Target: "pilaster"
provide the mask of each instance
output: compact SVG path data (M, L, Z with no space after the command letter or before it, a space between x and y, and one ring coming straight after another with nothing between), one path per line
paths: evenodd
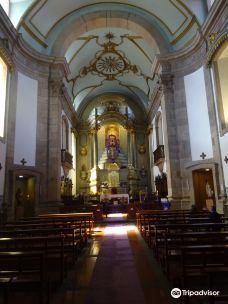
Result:
M56 75L52 75L49 79L48 84L48 92L49 90L48 99L48 109L47 111L48 115L47 138L47 170L46 174L47 178L46 180L47 190L47 202L60 202L60 194L61 172L61 118L61 107L60 92L62 81L61 83L61 78Z
M163 116L164 138L164 145L167 167L168 199L174 203L182 198L180 183L180 170L178 150L178 139L176 123L175 106L174 94L173 85L173 74L165 72L167 73L162 73L160 77L161 81L163 95L161 100L161 104Z

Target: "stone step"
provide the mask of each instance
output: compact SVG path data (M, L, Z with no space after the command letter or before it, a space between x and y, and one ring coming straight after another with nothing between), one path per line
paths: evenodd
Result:
M127 165L128 161L127 157L126 156L126 155L121 152L120 152L119 156L116 158L116 162L121 164L122 165ZM105 150L102 154L98 163L99 166L104 164L108 162L107 152Z

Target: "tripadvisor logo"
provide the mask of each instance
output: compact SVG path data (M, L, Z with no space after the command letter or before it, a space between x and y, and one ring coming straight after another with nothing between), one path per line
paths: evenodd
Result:
M194 291L190 290L181 290L178 288L173 288L171 291L171 296L174 298L180 298L182 296L213 296L217 296L221 293L219 291L203 290Z
M182 292L181 291L179 288L173 288L171 291L171 295L173 298L177 298L181 297Z

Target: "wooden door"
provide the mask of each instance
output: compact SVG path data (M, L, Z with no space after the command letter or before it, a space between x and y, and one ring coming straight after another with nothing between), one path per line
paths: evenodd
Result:
M208 201L211 201L211 203L214 203L214 187L212 170L210 169L201 169L193 171L193 185L194 189L195 203L196 207L200 209L208 207L207 206ZM208 195L208 186L211 190L211 194Z

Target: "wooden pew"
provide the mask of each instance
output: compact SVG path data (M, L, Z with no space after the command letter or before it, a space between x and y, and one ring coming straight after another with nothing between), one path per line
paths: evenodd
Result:
M26 286L26 291L30 290L34 291L33 287L38 288L39 296L39 303L49 303L49 283L48 278L45 271L45 256L43 252L37 251L30 252L16 251L9 251L5 252L0 252L0 278L10 278L10 294L14 292L14 288L19 288L20 291L24 291L21 288ZM29 285L31 288L28 289Z
M169 233L167 232L163 234L164 240L163 247L161 244L158 250L158 255L165 270L168 276L170 275L170 268L174 262L174 268L172 269L176 269L175 264L177 260L178 256L180 256L180 247L184 245L193 245L198 244L203 245L208 244L206 245L223 244L228 244L228 231L222 231L218 232L189 232Z
M157 256L157 248L159 245L159 243L163 238L162 234L165 232L170 232L176 233L186 231L184 232L191 231L210 231L223 230L227 230L228 226L228 223L199 223L177 224L152 224L148 223L147 231L147 235L146 239L147 239L149 245L154 248L155 253Z
M206 245L207 244L200 244L198 245L186 245L180 247L181 255L180 254L181 259L182 287L185 288L189 288L188 281L187 279L190 277L207 277L209 269L215 269L219 267L228 267L228 244L213 244L215 245L210 244Z
M12 279L11 277L0 277L0 285L1 291L3 294L3 304L8 304L9 296L9 292L10 286Z
M0 230L0 235L3 237L26 237L31 236L29 237L48 236L59 236L63 235L64 237L64 252L66 252L71 259L72 262L74 263L78 256L80 248L81 248L81 237L79 233L78 229L72 228L59 227L53 228L28 229L28 227L23 227L26 229L6 230Z
M30 237L24 236L26 237L10 237L0 238L0 251L6 252L7 251L21 251L25 252L34 251L39 251L44 253L46 261L47 261L46 265L48 273L51 274L55 281L58 280L62 283L65 275L66 277L67 256L64 250L64 241L65 237L63 236L40 236Z
M90 234L92 232L93 226L94 225L93 218L93 213L91 212L87 212L83 213L67 213L63 214L59 213L53 214L42 214L38 216L41 218L62 219L66 218L68 219L73 218L78 219L76 218L84 219L86 226L89 230Z
M147 210L143 210L139 212L138 212L136 217L137 225L139 231L142 231L144 225L148 223L148 221L153 222L151 221L157 222L161 219L167 219L167 220L171 218L176 219L180 219L185 220L183 219L192 217L192 214L190 210L186 210L168 211L163 211ZM194 212L194 217L207 217L208 219L209 212L205 211L199 211L195 213Z
M214 304L222 302L224 303L228 303L228 294L227 287L226 289L221 291L221 286L219 283L221 279L221 277L224 277L225 276L227 280L228 281L228 267L219 267L207 268L206 266L205 271L209 277L209 290L216 290L218 287L219 285L220 289L220 294L217 296L211 296L210 300L210 304ZM228 285L228 283L227 281L227 285L226 286Z

